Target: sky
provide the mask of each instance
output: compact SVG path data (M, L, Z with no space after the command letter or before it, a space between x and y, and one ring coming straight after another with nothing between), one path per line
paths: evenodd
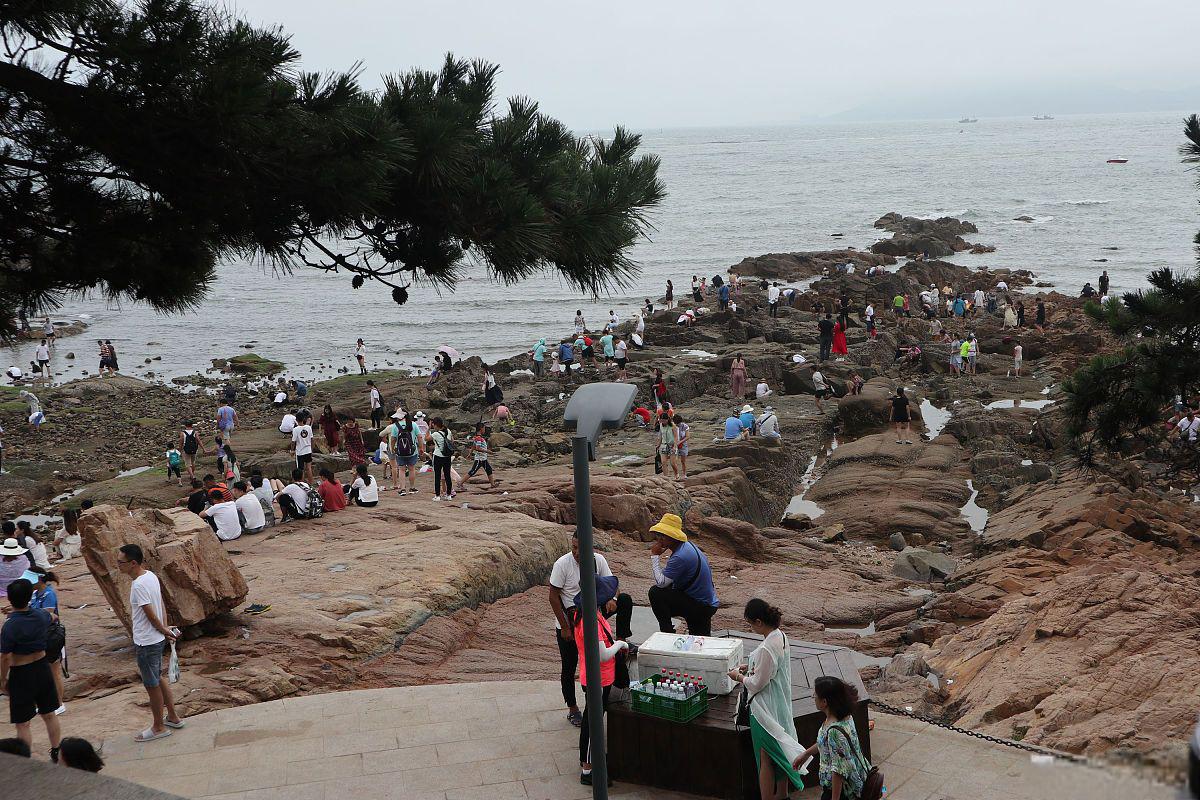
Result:
M420 3L377 0L241 0L233 8L258 25L279 25L291 34L308 70L344 69L361 61L365 85L379 86L379 75L417 67L436 69L447 52L500 64L499 96L526 95L540 102L542 110L578 130L602 130L619 123L635 128L785 124L839 116L853 119L1200 110L1197 32L1200 28L1200 0L921 0L851 0L847 2L667 0L580 2L572 0L429 0Z

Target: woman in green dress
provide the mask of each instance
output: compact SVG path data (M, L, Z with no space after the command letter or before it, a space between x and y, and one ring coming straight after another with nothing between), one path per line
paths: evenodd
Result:
M750 656L749 663L729 672L730 679L743 684L750 695L750 727L753 747L759 774L760 794L763 800L785 800L792 786L803 789L801 776L808 772L803 764L804 748L798 742L792 711L791 692L790 651L786 636L780 629L781 611L756 597L746 605L744 616L754 633L763 636L763 642Z

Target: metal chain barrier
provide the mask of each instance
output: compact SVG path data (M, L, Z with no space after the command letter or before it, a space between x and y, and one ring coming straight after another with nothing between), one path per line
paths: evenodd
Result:
M1071 762L1085 765L1096 766L1095 762L1084 756L1052 750L1034 745L1011 740L994 737L980 732L951 725L875 699L870 699L869 704L883 712L895 715L908 717L938 727L977 738L989 742L1025 751L1035 754L1049 756Z

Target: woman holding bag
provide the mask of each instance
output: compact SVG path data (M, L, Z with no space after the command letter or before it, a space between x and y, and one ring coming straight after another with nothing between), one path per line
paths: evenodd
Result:
M742 684L749 697L751 738L759 776L759 791L763 800L782 800L788 796L792 785L799 789L803 789L802 776L808 773L803 763L809 754L798 742L792 712L791 691L790 650L786 637L779 628L782 614L780 610L755 597L745 605L744 617L754 633L763 636L762 644L751 654L749 663L729 672L729 678Z
M611 688L615 681L616 659L620 651L629 649L628 641L616 640L602 612L606 604L617 597L618 579L612 576L598 577L596 579L597 606L596 621L599 644L600 680L603 700L599 713L603 714L606 708ZM574 597L572 625L579 658L580 682L584 690L585 701L587 696L588 677L585 654L582 593ZM583 785L592 785L590 745L589 712L594 710L585 705L579 737L580 781Z
M815 754L819 757L819 778L823 789L822 800L877 800L883 793L883 774L872 768L862 752L852 714L857 698L856 690L836 677L823 676L816 679L813 686L815 705L826 717L819 730L816 743L804 751L795 761L800 762Z

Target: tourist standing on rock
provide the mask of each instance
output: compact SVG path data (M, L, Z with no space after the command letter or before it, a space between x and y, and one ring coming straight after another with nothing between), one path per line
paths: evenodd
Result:
M341 429L341 424L331 405L326 404L318 421L326 441L328 450L332 454L339 454L341 439L340 433Z
M578 728L582 720L577 704L574 680L579 658L569 614L575 607L575 599L580 590L579 543L577 534L573 534L570 541L571 550L556 560L550 574L549 604L555 617L556 637L561 663L560 681L563 698L568 708L568 720ZM616 615L618 639L631 637L632 600L628 594L621 594L597 607L607 618ZM611 577L612 573L604 555L595 553L595 565L597 578ZM624 672L624 681L617 684L623 688L629 685L627 664L617 664L618 670Z
M580 308L576 313L574 320L575 332L577 336L585 332L586 328L585 319Z
M659 446L658 450L664 475L670 470L671 476L677 480L680 476L680 472L678 460L678 432L674 424L673 419L669 414L663 414L658 417L657 423L659 430Z
M702 297L700 291L700 283L697 275L693 275L691 283L691 291L694 303L699 304L702 302Z
M972 309L973 313L983 312L985 308L985 294L982 288L977 288L973 294L973 298L974 304Z
M846 294L842 293L839 298L838 305L838 322L844 330L848 328L848 320L851 307L851 302Z
M683 417L679 414L674 414L673 419L677 433L678 453L680 463L681 479L687 480L687 459L690 449L690 426L686 424Z
M615 357L614 337L611 332L607 332L601 337L600 342L602 348L606 372L609 368Z
M540 378L543 373L546 350L546 338L540 338L531 351L532 364L532 368L535 378Z
M831 313L827 312L822 320L818 320L819 348L818 361L823 362L829 358L831 352L835 326Z
M194 428L194 421L188 420L179 436L179 448L183 454L183 459L187 467L189 479L196 479L195 462L197 453L207 454L207 450Z
M101 339L96 340L98 348L98 374L101 376L108 374L110 369L110 353L109 349Z
M574 362L574 344L569 341L564 341L559 344L556 355L561 369L564 382L570 381L573 377L575 367Z
M666 284L665 299L665 308L668 310L675 308L673 292L673 285L672 281L668 279Z
M1013 373L1014 377L1021 377L1021 373L1023 358L1023 348L1019 341L1014 344L1013 353L1014 364Z
M803 789L802 771L793 762L804 762L801 757L805 749L798 741L792 707L791 658L790 647L786 636L780 629L782 611L755 597L746 604L743 617L754 633L762 637L762 642L751 654L748 662L728 672L730 679L743 685L749 700L751 742L758 768L760 797L764 800L785 800L792 786Z
M182 477L183 457L181 452L174 443L169 442L166 446L165 456L167 460L168 468L166 482L170 483L172 476L176 477L179 486L183 485Z
M1016 306L1017 326L1019 328L1024 327L1025 323L1025 309L1023 301L1018 301Z
M834 327L831 352L836 356L840 356L835 360L844 361L848 353L848 349L846 337L846 329L840 320Z
M356 467L361 464L366 464L365 444L363 440L362 433L354 417L343 413L339 418L342 435L345 445L348 458L352 467Z
M49 366L50 358L50 349L47 340L43 338L36 350L36 357L38 372L44 382L50 380L50 370Z
M768 310L770 317L777 317L778 306L781 293L778 282L772 282L767 290Z
M392 415L393 423L384 430L381 439L387 443L387 450L393 466L394 479L398 493L402 496L410 493L417 494L416 481L418 463L422 449L419 443L424 440L418 433L414 420L409 412L398 412ZM401 469L406 478L402 484Z
M237 414L232 405L226 402L218 408L216 416L216 426L221 435L227 443L232 443L231 435L237 423Z
M1017 319L1015 311L1011 304L1007 304L1004 312L1003 325L1006 328L1013 328L1017 327Z
M503 392L498 385L495 375L488 365L483 364L484 376L482 387L485 403L490 409L503 402Z
M627 345L622 337L617 335L614 346L614 359L616 366L616 381L623 382L628 379L627 372Z
M311 483L313 474L312 470L313 452L313 431L310 423L311 419L309 412L301 410L297 417L297 423L293 429L291 437L293 443L297 469L302 470L305 482Z
M870 339L874 341L877 337L875 309L873 304L868 303L864 312L864 316L867 330Z
M741 353L738 353L732 361L730 371L730 389L731 397L735 400L740 400L744 398L747 373L746 363Z
M176 710L170 684L161 680L163 648L176 640L176 634L166 625L166 610L158 577L144 567L144 555L141 547L135 544L126 544L119 548L117 559L118 570L131 580L129 605L131 612L132 633L138 669L149 698L152 716L152 725L135 736L135 741L146 742L170 736L173 730L183 728L185 723Z
M1109 277L1106 270L1104 270L1098 280L1099 294L1102 296L1107 296L1110 283Z
M59 602L56 589L59 579L48 567L32 566L29 571L37 577L33 584L34 591L29 608L46 611L50 616L53 623L61 623L61 616ZM66 712L62 664L66 645L65 628L53 625L48 638L45 660L50 666L51 673L60 702L54 713L60 715Z
M730 298L730 286L727 284L722 284L718 290L718 306L720 311L724 311L729 308Z
M651 565L655 585L649 589L649 602L662 632L675 633L673 617L681 616L685 619L690 635L711 636L711 620L719 605L708 560L702 551L689 541L682 528L682 519L676 514L665 514L660 521L649 530L657 535L651 549ZM665 567L661 565L661 557L666 552L668 559Z
M7 599L12 610L0 631L0 687L8 696L11 722L16 726L17 738L32 747L31 722L34 716L41 716L51 745L50 758L57 763L61 733L55 712L61 703L46 656L53 620L47 611L30 607L34 591L32 583L25 579L17 579L6 586Z
M1046 313L1045 304L1043 300L1039 298L1036 308L1036 327L1039 333L1042 333L1046 322Z
M977 374L977 365L979 348L977 339L975 335L971 334L969 338L968 349L968 358L970 374L974 375Z
M586 703L589 681L598 679L602 688L602 703L599 711L586 705L581 719L579 739L580 781L582 785L592 786L589 714L599 713L603 715L606 710L612 686L617 682L617 671L618 661L624 662L630 645L627 640L614 636L601 610L616 597L618 586L617 578L610 576L596 579L597 612L594 621L584 620L582 613L583 593L576 594L571 616L573 637L577 652L584 652L585 624L595 624L599 648L599 676L588 675L586 658L579 661L580 679ZM627 678L623 688L629 687Z
M360 374L364 375L369 374L365 364L366 354L366 349L364 341L362 338L357 338L355 356L360 369Z
M427 444L432 446L434 481L434 501L451 500L455 495L451 475L451 458L454 452L452 434L441 417L434 417L430 420L431 428L427 438ZM443 480L445 485L445 493L441 492Z
M912 440L905 438L911 435L911 421L909 407L909 401L905 394L903 386L897 386L896 395L892 398L889 419L894 424L897 437L896 443L912 444Z
M812 378L814 389L814 396L816 407L819 412L823 413L823 409L822 400L831 393L826 380L814 363L809 365L813 369Z
M495 482L492 468L489 461L489 448L487 434L487 426L481 421L476 424L474 434L468 442L467 447L472 456L472 465L467 475L460 483L460 491L469 483L480 470L484 471L489 483L489 488L495 488Z
M373 430L379 430L382 425L383 413L383 404L381 395L373 380L368 380L366 385L369 389L369 403L371 422L371 426Z
M970 360L970 341L965 335L960 344L959 349L961 368L961 374L972 374Z
M951 342L950 347L950 355L949 362L951 375L960 376L962 369L962 361L961 348L962 342L960 338L956 336Z

